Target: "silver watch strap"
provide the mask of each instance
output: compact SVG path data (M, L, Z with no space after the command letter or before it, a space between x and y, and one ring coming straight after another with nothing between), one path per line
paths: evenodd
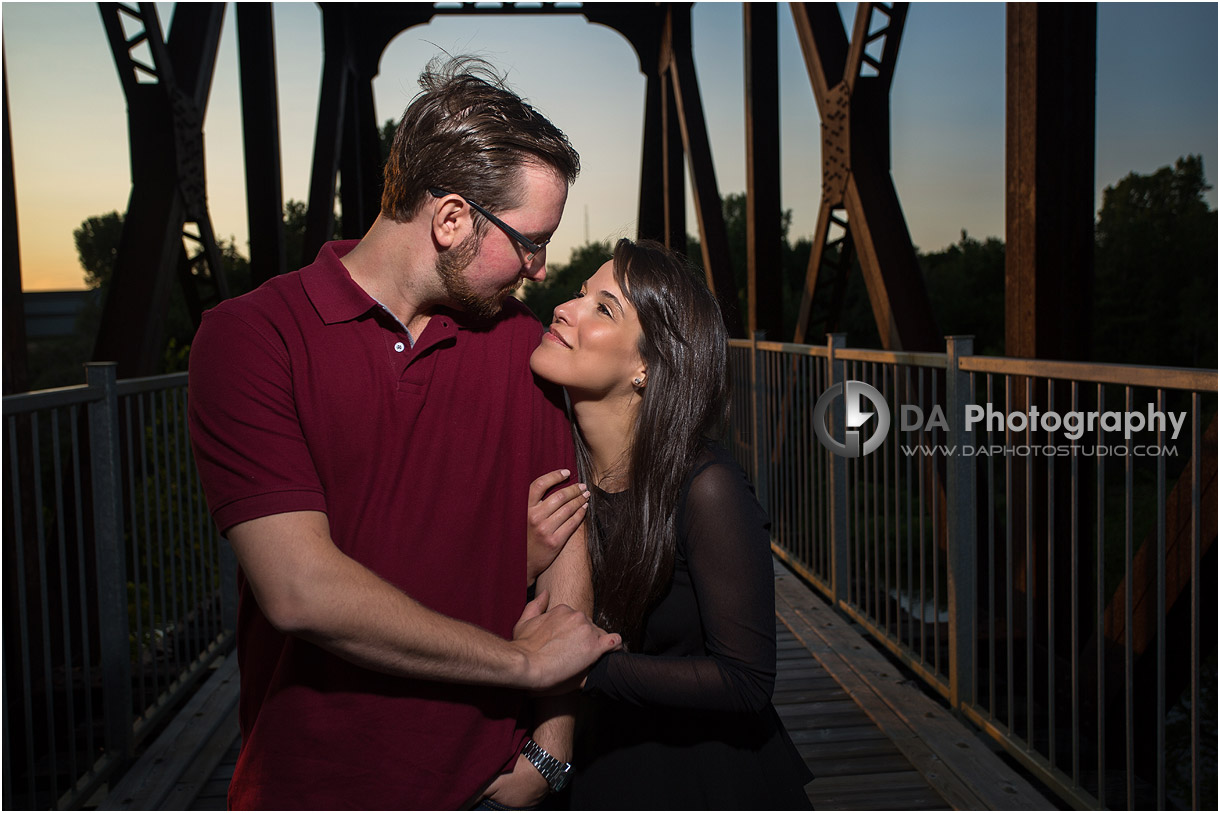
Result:
M563 762L554 757L530 738L526 742L523 748L522 753L541 774L547 782L553 792L561 791L567 785L572 768L571 764Z

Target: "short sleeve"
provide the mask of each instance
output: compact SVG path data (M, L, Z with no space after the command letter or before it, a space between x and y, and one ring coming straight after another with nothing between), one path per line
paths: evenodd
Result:
M222 534L239 522L289 511L326 510L325 496L301 428L294 397L291 364L286 346L267 325L256 327L240 316L220 309L206 313L192 346L190 358L188 408L192 445L210 511Z

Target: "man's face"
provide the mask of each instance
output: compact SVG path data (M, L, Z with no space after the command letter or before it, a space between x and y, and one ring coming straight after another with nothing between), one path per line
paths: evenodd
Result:
M473 234L437 257L436 270L450 299L464 310L483 317L495 316L501 310L504 300L519 287L523 279L538 281L545 279L546 248L529 262L525 262L528 251L518 242L492 223L484 222L482 238ZM524 192L520 207L503 212L493 212L504 222L537 244L549 239L559 224L567 196L567 184L549 167L527 164L520 170ZM472 219L481 219L482 215L472 212Z

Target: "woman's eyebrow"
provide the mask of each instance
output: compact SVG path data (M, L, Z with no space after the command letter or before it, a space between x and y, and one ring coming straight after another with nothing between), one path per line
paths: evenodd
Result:
M619 299L613 294L607 290L601 290L598 295L611 301L621 314L625 313L622 305Z

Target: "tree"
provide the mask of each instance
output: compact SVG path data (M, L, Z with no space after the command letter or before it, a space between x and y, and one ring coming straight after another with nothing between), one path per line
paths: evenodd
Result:
M1132 173L1105 190L1096 226L1095 295L1093 350L1094 360L1136 364L1202 367L1216 367L1217 227L1216 211L1209 210L1202 193L1207 189L1201 155L1179 158L1172 169L1166 165L1149 176Z
M963 229L959 242L938 252L919 255L920 266L923 271L930 302L943 335L973 335L975 339L975 352L982 355L1004 355L1005 285L1005 244L992 236L981 242L970 237Z
M122 231L124 216L115 210L105 214L89 217L73 232L74 242L85 276L84 280L87 288L96 289L107 285L112 278L117 258L117 251Z
M572 297L589 277L613 255L613 247L607 242L593 242L572 249L567 265L547 263L547 278L541 283L527 282L521 299L545 325L550 323L555 308Z

